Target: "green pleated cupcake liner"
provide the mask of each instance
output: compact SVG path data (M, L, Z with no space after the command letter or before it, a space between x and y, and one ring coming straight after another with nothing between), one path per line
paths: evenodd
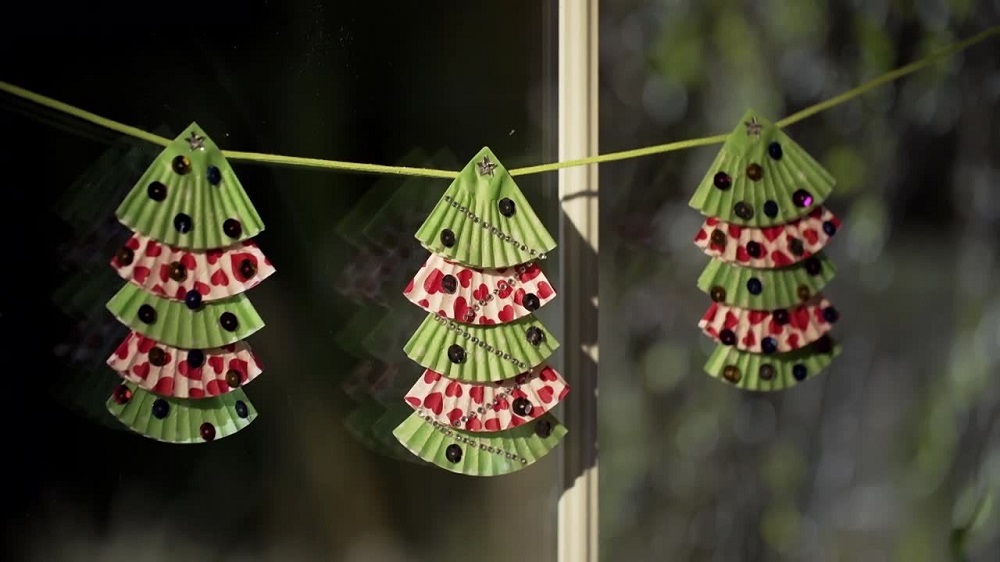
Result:
M706 216L716 217L726 222L756 228L785 224L802 217L821 205L829 196L835 184L833 177L803 149L775 125L748 111L734 131L729 136L688 204ZM715 184L715 175L721 171L732 179L728 189L719 189ZM812 198L808 205L800 206L792 199L797 190L805 190ZM739 217L734 208L739 201L745 203L752 211L752 216ZM761 130L758 136L748 134L747 124L755 118ZM756 182L748 176L747 168L753 164L758 165L761 173ZM769 217L763 207L768 200L777 204L775 216ZM769 155L769 147L774 141L780 145L780 159Z
M189 309L184 302L168 300L145 292L129 282L107 303L108 310L123 324L147 337L170 346L185 349L202 349L220 347L245 339L263 327L263 321L247 297L242 294L225 299L203 304L196 309ZM235 329L230 330L222 325L234 316L236 321ZM154 314L145 316L151 307Z
M560 345L553 336L535 317L531 316L506 324L483 326L463 325L430 313L403 348L409 358L425 368L459 381L483 383L508 379L544 363ZM449 356L449 351L461 348L464 356L460 363L453 362ZM539 332L543 335L538 346L528 342L528 334Z
M513 473L533 464L553 450L567 433L567 429L553 416L549 414L510 430L499 432L474 434L452 428L427 418L425 413L415 412L394 430L394 436L414 455L445 470L470 476L499 476Z
M804 303L820 292L836 274L836 268L822 251L807 260L788 267L777 269L754 269L741 267L724 262L716 258L712 259L699 277L697 285L700 290L709 295L715 301L742 308L753 310L774 310ZM759 294L753 294L748 287L757 284L752 281L757 280L761 287ZM811 274L809 268L814 267L817 261L819 265L817 274Z
M134 384L126 382L116 389L106 403L107 409L127 428L148 438L163 442L182 444L192 444L216 441L234 434L248 426L258 414L241 388L217 397L195 400L160 397L139 388Z
M515 182L488 148L483 148L451 184L415 236L427 250L469 266L484 268L504 268L536 260L555 248L557 244L542 223ZM494 165L491 173L481 175L479 170L484 161ZM508 217L501 213L500 205L504 204L506 212L509 208L505 199L513 203L512 214ZM441 234L447 230L455 237L453 242Z
M780 391L797 385L816 376L826 369L841 352L841 345L828 336L808 346L792 352L770 355L762 355L738 350L730 346L718 345L703 368L711 376L741 389L755 391Z
M393 430L411 414L413 410L404 405L397 405L388 408L373 400L366 400L346 416L344 424L349 434L365 447L374 453L391 459L424 465L424 461L410 453L393 435Z
M131 229L165 244L179 248L202 250L220 248L247 240L259 234L264 228L263 222L231 167L220 150L195 122L161 152L127 195L116 211L119 221ZM150 197L149 186L157 181L166 187L165 197L158 201ZM182 175L174 170L173 162L176 157L186 157L190 163L190 171ZM191 220L191 229L183 233L175 227L175 221L179 214L186 214ZM241 228L237 236L231 236L225 232L223 224L230 219L238 220ZM220 171L221 180L218 185L212 185L207 177L210 165L215 167ZM204 150L192 149L189 140L192 134L203 137Z

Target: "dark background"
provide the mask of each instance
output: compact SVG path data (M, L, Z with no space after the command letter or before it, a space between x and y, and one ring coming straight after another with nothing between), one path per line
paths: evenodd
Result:
M4 281L2 313L5 374L3 421L6 428L5 543L10 560L397 560L504 560L527 547L512 536L534 536L530 550L545 560L554 557L555 456L512 477L484 481L379 456L344 431L344 419L358 404L343 389L366 353L335 338L357 311L381 308L337 285L363 248L335 229L371 188L403 185L403 179L243 164L233 165L268 228L256 240L279 272L248 294L267 325L250 339L267 370L246 391L261 415L247 430L208 446L170 446L120 431L101 417L107 376L98 366L122 337L73 333L74 324L116 329L102 305L121 284L106 265L125 229L115 230L113 211L158 150L4 95L0 97L0 165L11 171L2 190L3 232L11 247L7 262L23 264ZM112 119L173 138L194 120L223 148L394 165L414 153L450 155L443 167L455 169L488 144L508 167L540 163L554 151L554 24L547 7L528 1L483 4L442 2L326 2L311 0L184 3L171 5L116 2L96 6L26 3L5 7L0 26L0 79ZM554 232L553 181L535 176L518 182ZM96 373L68 363L52 349L69 344L97 363ZM374 291L401 307L405 274ZM71 306L53 294L69 282L90 289ZM395 250L422 252L411 234L419 223L397 241ZM448 181L421 180L407 188L441 193ZM412 363L398 373L405 390L421 373ZM66 221L67 208L87 220ZM438 194L424 200L426 215Z

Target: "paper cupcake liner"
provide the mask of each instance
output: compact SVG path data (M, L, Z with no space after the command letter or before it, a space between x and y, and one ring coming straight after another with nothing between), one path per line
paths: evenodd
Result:
M785 224L802 217L823 203L829 196L835 183L833 177L803 149L777 127L752 111L748 111L726 141L689 203L693 207L704 215L718 218L725 222L756 228ZM730 179L727 190L716 187L716 173L726 173ZM753 213L749 218L740 218L735 211L736 204L743 202ZM761 175L756 182L748 177L748 166L757 165ZM808 195L808 200L796 203L794 193L803 189ZM770 152L770 144L777 142L780 146L780 156L777 160ZM753 119L760 127L758 136L747 134ZM766 209L765 204L770 201L776 208ZM769 209L774 216L768 216Z
M827 335L811 345L789 353L766 356L737 350L733 347L718 345L705 365L705 371L710 375L724 382L745 390L760 391L779 391L799 384L818 375L841 353L841 346Z
M134 383L124 382L112 394L106 403L108 410L127 428L148 438L163 442L182 444L205 443L225 438L247 427L256 417L257 413L241 388L216 397L200 400L190 400L161 397L139 388Z
M238 295L225 299L202 304L199 308L192 310L183 302L167 300L145 292L134 284L128 283L107 303L108 310L123 324L131 329L166 345L186 349L203 349L228 345L247 338L264 326L263 321L245 295ZM150 308L156 313L147 316ZM235 316L235 326L229 323ZM235 327L231 332L227 327Z
M189 291L197 291L204 302L219 300L240 294L258 284L275 272L275 268L252 240L220 249L206 250L184 250L163 245L150 238L140 234L134 234L110 261L120 277L152 293L169 299L184 300Z
M840 220L824 207L815 209L807 216L787 224L760 229L743 227L723 222L713 217L708 217L695 238L695 244L709 256L744 267L759 268L773 268L784 267L798 263L822 250L841 226Z
M532 314L555 297L555 290L536 263L517 265L512 268L492 269L471 268L432 254L403 291L407 299L429 312L434 312L459 323L489 325L507 323Z
M566 428L551 414L547 414L536 420L506 431L493 433L471 433L455 429L434 420L424 412L416 411L394 430L394 435L408 450L422 459L448 471L471 476L499 476L516 472L532 464L546 455L557 446L567 432Z
M710 296L714 301L737 307L755 310L772 310L794 306L807 301L822 290L836 274L835 265L821 252L806 260L785 268L777 269L754 269L741 267L712 258L698 280L698 288ZM755 288L760 283L760 294L753 294L750 287Z
M422 408L438 422L472 432L495 432L514 428L543 415L560 403L570 390L564 378L552 367L544 365L534 371L521 374L512 379L487 383L469 383L450 379L427 369L405 396L405 402L415 409Z
M160 153L125 198L115 213L119 221L131 229L169 246L186 249L205 250L225 247L257 236L264 228L262 220L222 152L196 123L192 124ZM188 158L190 171L182 175L174 170L174 160L181 157ZM189 217L191 228L184 233L174 225L181 213ZM165 194L157 200L150 196L154 181L165 187ZM230 220L239 221L240 231L227 233L223 225ZM213 165L221 178L217 186L209 182L210 169ZM189 139L193 136L202 138L204 149L193 149Z
M828 300L819 295L805 304L785 310L781 308L779 316L773 311L743 309L713 302L698 325L707 336L724 345L731 345L740 350L755 353L782 353L796 350L811 344L828 333L839 316ZM730 344L723 340L733 337Z
M364 447L376 454L396 460L423 465L427 463L410 453L393 435L392 431L412 413L411 409L399 403L389 408L371 399L362 403L345 417L344 425L350 435Z
M197 399L221 395L229 392L248 383L262 373L262 366L246 342L239 342L220 348L205 349L192 358L189 351L161 344L136 332L131 332L107 360L107 364L124 378L143 389L162 396Z
M459 381L483 383L511 378L544 362L559 347L559 343L535 317L527 317L510 323L490 326L462 325L430 313L403 349L408 357L425 368ZM461 352L460 363L454 363L449 356L451 351ZM528 337L536 337L540 332L541 340L537 346L528 341Z
M519 188L506 170L488 148L484 148L466 166L452 183L415 235L426 249L456 262L479 268L504 268L537 260L555 248L556 243L537 216ZM501 203L513 213L508 217L499 212ZM448 235L445 231L449 231L455 237L452 245L446 246ZM482 176L480 172L482 164L489 164L484 170L492 170Z

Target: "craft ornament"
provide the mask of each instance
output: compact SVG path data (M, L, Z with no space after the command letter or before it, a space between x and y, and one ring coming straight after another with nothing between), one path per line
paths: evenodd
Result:
M770 391L786 389L813 377L829 365L842 349L828 336L833 324L841 318L838 311L821 293L837 272L823 251L842 223L824 204L834 186L834 178L788 136L771 123L748 111L730 135L689 204L708 217L695 237L694 243L712 258L698 280L697 287L714 301L698 323L703 333L718 344L704 368L713 377L746 390Z
M554 289L540 268L555 244L506 170L486 147L459 173L415 236L432 253L404 289L405 297L428 314L403 347L407 356L426 370L406 394L405 402L416 411L393 431L399 442L419 458L450 471L475 476L495 476L511 473L535 462L556 446L566 431L550 412L570 391L563 376L545 363L560 344L532 314L555 297Z
M274 267L251 239L265 227L223 154L197 124L192 124L160 153L125 198L116 212L119 221L133 231L132 237L116 252L110 264L126 283L105 305L118 321L133 330L106 361L123 379L105 406L126 427L149 438L169 443L205 443L226 437L248 426L257 414L241 388L261 374L263 368L244 339L263 327L263 321L244 293L274 273Z

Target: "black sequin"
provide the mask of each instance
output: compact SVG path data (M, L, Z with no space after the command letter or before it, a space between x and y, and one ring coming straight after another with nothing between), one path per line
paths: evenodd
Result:
M138 310L137 315L140 321L146 324L150 325L155 323L157 319L157 312L152 306L147 304L142 304Z
M836 323L839 319L839 312L833 307L831 306L824 309L822 313L825 320L829 323Z
M732 184L732 180L730 176L724 172L720 172L716 173L713 179L713 183L715 187L719 189L724 191L730 189Z
M528 293L523 297L522 302L525 309L529 311L536 311L540 306L540 300L536 295L532 293Z
M153 347L147 354L151 365L159 367L166 364L166 352L162 348L158 347Z
M222 176L221 172L219 168L215 166L209 166L206 173L206 177L209 183L213 185L217 185L221 182Z
M809 257L804 263L804 268L808 274L814 276L820 274L822 269L822 265L819 259L815 257Z
M772 317L776 324L781 325L787 325L790 321L790 316L788 311L784 309L779 309L772 312Z
M191 217L184 213L178 213L173 220L173 226L179 233L184 234L190 232L193 227L193 221Z
M456 292L458 283L456 277L450 274L442 277L440 282L441 286L441 290L445 293L449 294L453 294Z
M165 201L168 191L166 185L158 181L153 181L147 187L147 195L150 200L157 202Z
M501 215L507 217L511 217L515 214L516 210L516 205L511 199L507 198L502 198L498 203L498 209Z
M763 287L762 282L758 278L752 277L747 281L746 286L748 291L753 295L758 295L762 293Z
M223 228L223 232L229 237L235 239L239 238L242 234L242 228L241 223L236 219L230 218L225 220L222 226Z
M447 354L450 361L455 364L460 364L465 362L466 358L466 353L464 349L461 345L457 344L453 344L447 349Z
M776 352L778 346L777 342L774 338L770 337L766 337L761 340L761 349L764 354L772 354Z
M763 211L766 216L770 218L776 218L779 212L779 208L776 202L772 200L769 200L764 203L763 207Z
M800 363L793 366L792 371L793 376L797 381L801 381L808 377L808 370L806 366Z
M174 172L180 175L185 175L191 171L191 163L190 159L183 155L177 155L172 161L172 168Z
M235 332L238 328L238 320L235 314L229 312L225 312L220 315L219 320L221 327L227 331L231 332Z
M193 349L188 351L186 360L189 367L195 369L199 368L203 366L205 362L205 356L203 351L198 349Z
M241 400L237 400L234 405L234 408L238 416L243 419L247 418L249 414L249 410L245 402Z
M746 250L748 255L752 258L757 259L762 257L763 252L762 248L760 244L754 241L751 241L746 244Z
M749 220L753 218L754 214L753 208L745 202L741 201L734 204L734 212L736 216L744 220Z
M832 221L824 221L822 226L823 230L828 236L832 236L836 234L837 228Z
M462 450L460 446L456 444L451 444L446 447L445 454L446 458L450 463L455 464L461 461L463 454Z
M761 365L758 370L758 375L760 379L765 381L769 381L773 379L775 375L775 368L771 365L766 363Z
M720 342L724 345L730 346L736 343L737 338L735 334L731 329L725 329L720 332L719 336Z
M799 256L803 255L805 251L804 246L802 240L798 238L791 238L788 243L788 247L790 252L795 256Z
M207 442L210 442L214 440L216 436L216 430L214 425L209 422L205 422L200 425L199 429L199 433L202 439Z
M452 230L448 229L443 229L440 234L440 240L443 246L450 248L454 246L456 242L456 238L455 234Z
M518 397L513 401L512 408L514 413L522 417L528 417L532 412L534 407L529 400L523 397Z
M196 290L189 290L185 295L184 302L187 307L192 310L196 310L201 306L202 302L202 297L200 293Z
M545 340L545 335L543 331L539 328L535 326L530 326L526 331L526 340L533 346L537 347Z
M119 266L127 266L132 264L134 260L134 251L130 248L126 247L122 247L116 254L116 259Z
M152 415L158 419L164 419L168 415L170 410L170 406L166 400L159 398L154 401L151 408Z
M769 143L768 149L768 153L771 158L775 160L780 160L783 155L783 151L781 145L776 141Z
M553 428L551 422L547 420L540 420L535 423L535 434L544 439L550 436L552 432Z

